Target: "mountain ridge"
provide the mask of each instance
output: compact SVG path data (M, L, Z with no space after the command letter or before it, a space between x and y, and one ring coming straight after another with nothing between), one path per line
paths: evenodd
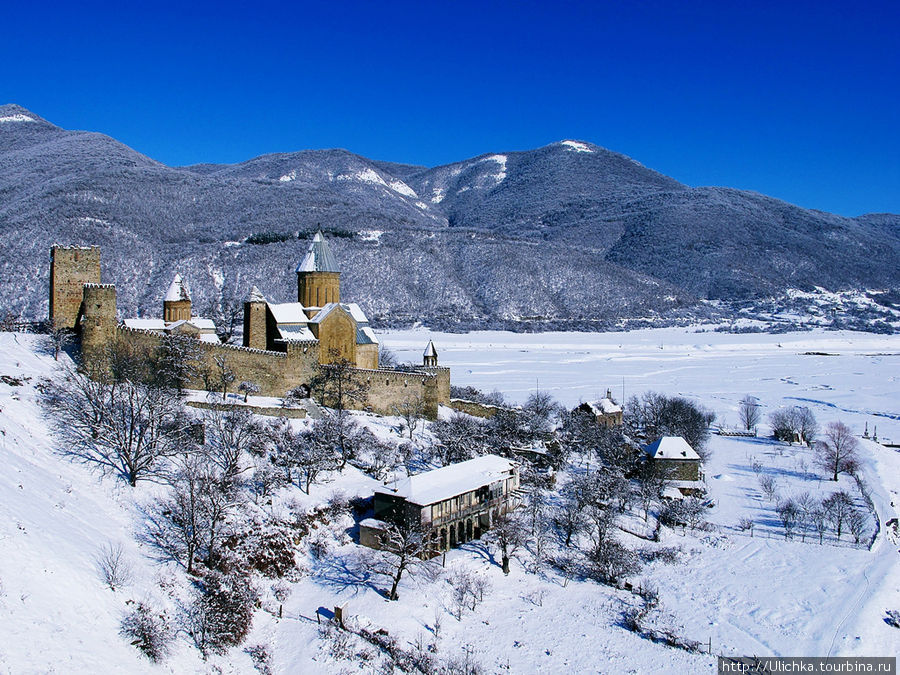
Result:
M332 233L335 251L343 265L346 296L358 300L380 326L422 321L437 327L572 327L614 327L633 320L656 321L729 315L719 304L782 296L790 289L864 290L900 288L893 261L900 257L900 215L871 213L853 219L806 209L757 193L721 187L691 188L624 155L583 141L565 140L527 151L487 154L430 168L372 159L341 149L270 153L233 164L164 165L101 133L64 130L17 105L0 106L0 141L0 300L7 309L33 319L46 315L47 250L52 243L99 244L104 250L104 278L119 285L123 313L153 315L175 270L190 280L198 308L205 311L257 284L268 297L290 297L294 265L306 247L305 236L320 226Z

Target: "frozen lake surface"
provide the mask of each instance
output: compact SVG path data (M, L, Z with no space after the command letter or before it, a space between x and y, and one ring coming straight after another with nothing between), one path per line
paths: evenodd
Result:
M746 393L759 397L765 417L773 408L792 404L808 405L822 422L840 418L861 432L868 421L870 433L877 424L880 437L900 440L900 337L843 331L812 331L779 335L700 332L695 328L666 328L614 333L551 333L523 334L494 331L459 334L440 333L423 330L385 331L379 335L382 343L397 354L399 361L421 363L422 353L430 338L438 349L440 365L451 367L454 385L470 385L488 392L498 388L510 401L521 402L539 386L568 407L604 395L608 387L618 400L650 390L689 397L716 411L719 424L737 425L737 403Z

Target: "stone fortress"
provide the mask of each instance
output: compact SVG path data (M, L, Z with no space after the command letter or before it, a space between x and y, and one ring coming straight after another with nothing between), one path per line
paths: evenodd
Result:
M199 373L211 373L226 366L234 375L234 382L251 381L260 388L260 395L279 397L298 387L308 387L321 366L344 361L352 366L352 376L364 385L365 397L351 403L352 407L384 414L396 414L395 407L421 398L426 418L436 419L439 405L450 405L450 370L437 365L437 353L430 342L423 357L423 365L409 371L378 369L378 340L358 304L340 302L340 269L320 230L297 268L297 302L272 303L254 286L244 303L243 346L222 344L216 336L213 321L193 315L189 287L178 274L164 296L162 318L118 320L115 285L101 283L99 247L53 246L51 252L49 320L55 325L80 332L82 361L89 370L104 363L111 348L117 344L148 351L158 347L167 336L195 339ZM199 389L209 389L208 382L199 375L188 386Z

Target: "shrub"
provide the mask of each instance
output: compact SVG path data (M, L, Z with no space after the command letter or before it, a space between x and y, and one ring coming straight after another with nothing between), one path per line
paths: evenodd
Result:
M250 631L257 594L248 576L240 573L224 574L214 570L206 575L189 611L189 632L197 646L205 657L210 653L225 654L230 647L239 645Z
M172 635L168 618L164 612L158 612L145 603L128 600L126 604L130 607L123 617L120 623L120 634L128 640L153 662L159 662L168 654Z

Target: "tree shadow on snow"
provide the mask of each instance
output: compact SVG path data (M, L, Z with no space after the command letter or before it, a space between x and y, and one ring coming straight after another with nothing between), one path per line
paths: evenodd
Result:
M486 544L478 540L474 540L459 546L458 548L463 551L474 553L491 564L498 567L502 567Z
M355 552L345 555L326 555L316 560L312 572L312 576L319 584L341 591L352 589L355 594L362 590L367 588L379 593L383 592L375 582L381 577L375 566L375 560L365 552Z

